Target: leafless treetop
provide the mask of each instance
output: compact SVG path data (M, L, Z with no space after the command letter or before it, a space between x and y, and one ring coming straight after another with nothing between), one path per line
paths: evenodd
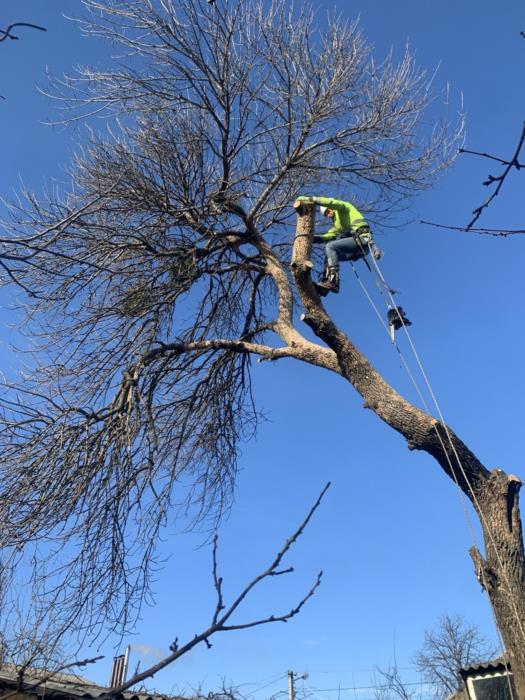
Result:
M239 442L252 436L259 421L251 390L252 355L269 361L288 356L335 371L338 363L332 350L308 340L296 326L294 287L289 273L292 201L305 191L354 199L372 216L404 205L410 196L431 185L456 152L460 131L442 124L425 128L425 110L432 99L430 84L407 51L397 64L391 55L377 64L356 23L335 16L321 29L308 4L294 9L285 0L208 2L196 0L83 0L89 14L81 29L113 44L117 59L105 69L84 69L54 85L52 92L68 110L65 120L105 114L112 130L91 130L71 166L68 181L40 196L28 192L11 206L12 220L5 223L0 262L5 278L17 283L32 349L22 378L5 386L1 403L0 544L5 557L33 546L46 552L52 577L43 577L41 594L63 612L64 619L91 630L104 623L125 627L149 590L151 568L162 529L178 509L190 509L193 518L215 522L229 502L235 480Z
M464 619L457 615L453 616L445 615L440 619L438 627L434 630L426 631L423 644L416 654L414 659L416 668L422 675L423 679L434 687L436 691L436 697L443 699L460 689L462 682L460 671L475 663L492 660L497 654L497 647L489 642L481 633L476 625L468 624Z

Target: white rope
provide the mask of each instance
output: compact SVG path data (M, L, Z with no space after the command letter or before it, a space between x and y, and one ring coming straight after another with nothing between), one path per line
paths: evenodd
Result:
M420 371L437 411L454 456L464 478L495 552L503 577L507 585L508 593L521 634L525 641L525 632L516 604L509 580L505 570L491 529L484 515L451 437L449 430L436 397L407 327L403 322L403 318L399 312L390 287L386 281L372 253L371 258L377 274L387 292L389 299L401 322ZM469 531L474 545L477 549L477 543L471 519L466 508L465 495L460 486L456 473L442 439L436 426L433 426L437 435L456 483L465 514ZM394 343L407 370L408 366L399 347ZM428 413L430 412L418 387L416 388ZM496 627L503 648L503 642L499 628L496 621ZM411 372L408 372L413 382ZM369 244L369 251L372 252Z
M464 512L471 538L475 546L477 547L476 537L472 521L466 505L466 497L461 488L454 468L449 455L442 438L435 425L434 429L447 460L450 469L457 487L460 499ZM431 416L431 411L425 398L397 342L394 340L393 344L399 355L403 366L409 377L419 397L426 412ZM365 295L371 304L390 338L390 331L388 326L384 320L356 271L352 263L353 270ZM395 306L396 310L400 319L403 320ZM381 295L383 295L382 290L378 287ZM392 306L387 302L388 309Z
M454 479L464 514L471 539L477 549L477 540L471 518L466 503L466 496L461 488L453 465L449 456L442 438L435 425L434 429L447 460L449 467ZM393 344L397 351L401 359L403 365L418 394L423 406L429 415L431 415L431 411L409 366L403 354L396 341L394 339ZM352 263L351 264L355 275L363 291L387 333L390 337L389 329L378 309ZM498 637L501 651L505 652L505 647L502 635L498 625L494 609L489 597L489 605L494 624ZM510 677L510 669L509 662L505 660L504 664L506 669L506 680L509 690L511 700L514 700L514 694ZM519 615L510 591L510 586L507 580L510 595L516 615L519 621ZM381 295L383 295L382 289L377 285ZM386 302L388 308L391 308L391 304ZM399 319L403 320L398 311ZM467 479L471 492L472 489ZM386 285L389 291L390 286ZM497 549L494 544L495 552ZM397 304L395 308L397 312ZM459 456L455 457L459 460ZM505 577L505 572L502 570ZM449 442L451 442L450 435Z
M369 241L367 246L377 274L387 293L391 303L386 300L386 307L394 309L404 329L413 353L444 428L449 444L477 508L481 519L492 543L503 577L506 582L510 601L522 635L525 641L525 633L511 588L509 579L505 571L490 527L487 522L459 456L456 450L436 397L430 383L404 320L393 297L393 292L382 274ZM478 549L473 525L465 501L466 496L461 488L453 465L437 427L433 425L434 429L444 453L449 467L454 479L474 546ZM419 388L397 343L394 336L393 343L401 358L404 366L418 393L427 413L432 415ZM389 332L377 308L360 279L352 263L354 272L365 294L385 328ZM489 596L490 607L502 650L505 648L501 632L498 626L493 606ZM507 679L511 700L515 700L510 679L508 662L504 662L507 672ZM357 240L364 256L367 254L358 237ZM382 296L384 296L379 283L378 288Z
M402 365L405 369L426 411L430 414L430 410L426 401L415 378L395 339L393 344L399 355ZM366 297L374 310L387 334L390 340L390 332L388 324L384 320L375 303L368 292L364 284L358 274L352 262L351 264L355 275ZM463 497L465 495L461 492ZM437 433L439 438L439 433Z
M474 528L467 508L465 499L466 497L461 488L454 468L442 438L435 425L434 429L444 453L456 484L473 544L477 547L477 543ZM381 281L389 296L391 303L386 299L386 305L389 309L394 308L399 319L406 331L407 328L395 302L391 288L386 281L381 272L374 257L372 248L369 242L368 248L379 278ZM429 415L431 415L431 411L409 366L394 337L393 344L397 351L404 367L415 388L424 408ZM372 305L382 324L390 337L390 331L388 327L359 277L352 262L352 267L357 278L366 296ZM377 284L381 296L384 296L380 285ZM435 398L431 390L431 395L436 403ZM363 253L366 253L360 243ZM419 366L422 371L422 366L419 361ZM426 376L423 369L423 375L426 379ZM412 346L415 353L415 349L412 344Z

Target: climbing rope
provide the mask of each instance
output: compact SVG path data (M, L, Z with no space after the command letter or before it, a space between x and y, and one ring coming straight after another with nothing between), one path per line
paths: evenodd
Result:
M438 414L453 455L468 488L492 545L504 579L507 585L509 599L522 636L525 641L525 632L502 560L491 529L485 517L464 467L456 449L435 394L406 325L393 297L393 291L384 277L374 256L370 245L368 245L371 260L377 277L376 283L382 296L386 293L388 297L387 308L394 309L403 327L413 354ZM456 485L473 545L478 549L474 527L466 505L465 494L459 484L458 477L442 438L435 424L434 429L439 441ZM431 414L428 405L410 368L395 339L393 344L399 355L406 371L419 396L426 411ZM366 296L386 331L390 335L388 328L376 306L352 264L352 268ZM504 647L499 628L495 619L498 634L502 647ZM369 270L375 274L366 259ZM491 607L493 616L495 611Z
M405 324L402 323L421 371L437 409L446 432L447 438L463 476L476 503L480 516L489 535L508 589L509 598L522 635L525 640L525 634L506 572L505 571L492 533L485 519L460 459L454 446L436 398ZM466 496L460 486L456 472L442 438L436 426L433 427L446 458L455 483L473 545L478 549L476 536L471 518L466 503ZM401 361L427 413L431 416L431 411L415 377L398 344L394 339L393 344L399 355ZM388 335L390 336L390 331L376 305L357 272L355 266L351 263L353 271L365 295ZM397 309L391 290L374 259L374 263L383 286L388 293L390 301L386 303L388 309L395 308L402 322L403 320ZM497 622L496 616L492 604L490 604L491 611L501 650L505 649L503 638ZM514 693L510 677L510 670L509 662L505 660L506 677L510 698L514 700ZM382 296L383 292L380 285L377 285ZM370 265L367 265L371 273Z
M471 518L466 505L466 497L459 484L457 476L449 455L439 431L433 426L448 463L458 490L460 498L471 537L475 545L477 546L474 528ZM421 401L426 412L431 416L431 411L418 383L411 370L409 365L395 339L393 345L399 355L402 364ZM390 332L389 328L378 309L352 263L352 268L357 279L364 293L379 319L389 337L390 337ZM388 308L392 308L390 304L387 304ZM380 293L382 294L381 288Z

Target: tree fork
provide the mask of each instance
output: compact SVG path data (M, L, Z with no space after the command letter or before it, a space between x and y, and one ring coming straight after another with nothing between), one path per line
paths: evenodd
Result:
M525 556L519 505L520 480L499 470L489 471L451 429L408 402L391 387L334 323L324 309L310 277L312 236L314 228L315 205L304 204L297 209L297 225L291 265L292 273L304 307L302 319L337 355L342 375L364 399L364 405L405 438L410 449L424 450L435 458L447 475L455 481L473 504L482 525L486 558L474 547L470 550L478 579L488 595L514 676L517 700L525 700Z

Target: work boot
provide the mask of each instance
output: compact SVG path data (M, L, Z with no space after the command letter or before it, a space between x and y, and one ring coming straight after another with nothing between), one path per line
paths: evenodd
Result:
M339 271L337 267L331 266L333 267L328 267L320 282L316 283L315 284L316 289L320 296L326 296L329 292L338 293L340 284Z
M319 276L319 280L316 284L315 282L314 285L319 295L319 296L323 297L327 296L330 290L327 282L328 280L328 266L325 260L325 264L324 266L322 275Z

